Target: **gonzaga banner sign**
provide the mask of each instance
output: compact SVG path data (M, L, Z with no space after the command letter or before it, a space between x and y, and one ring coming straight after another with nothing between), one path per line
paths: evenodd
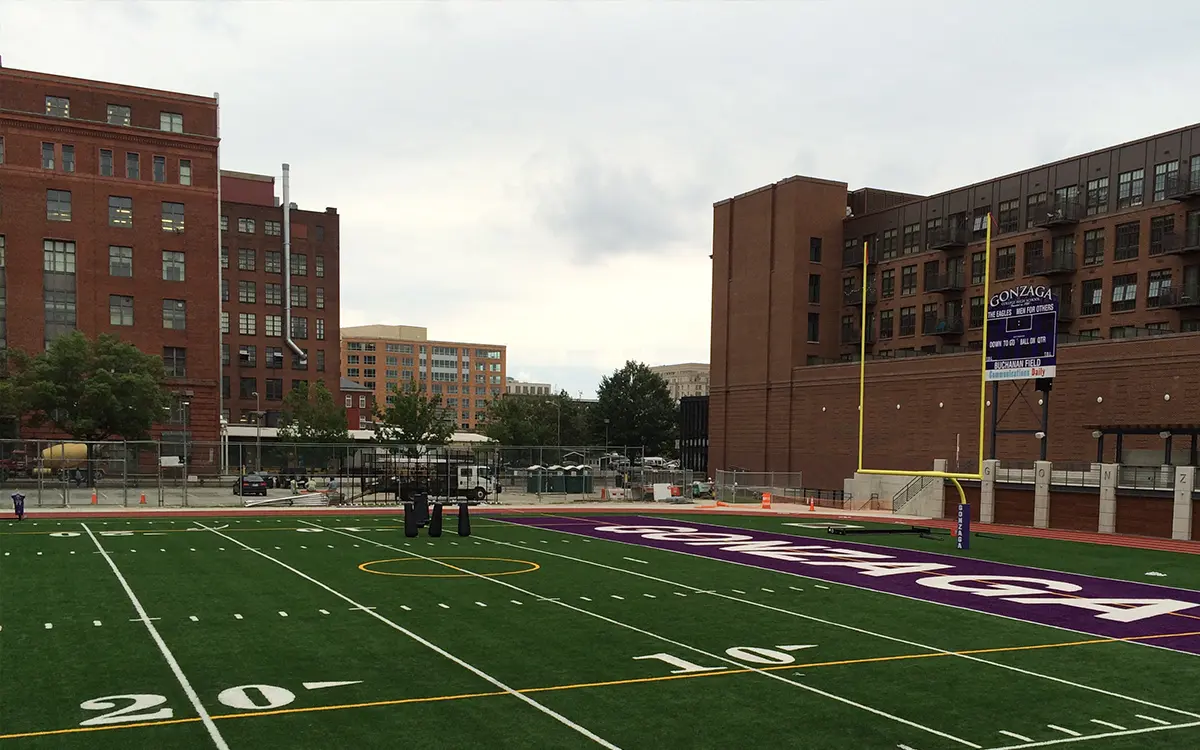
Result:
M841 541L826 543L822 539L638 516L566 519L562 516L503 519L510 523L667 550L779 571L829 582L1111 638L1150 637L1149 644L1200 655L1200 636L1189 634L1198 630L1191 619L1177 616L1200 607L1200 592L1026 567L932 553Z
M1059 300L1048 286L1023 285L997 293L988 301L987 316L988 329L987 334L986 371L988 380L1017 380L1054 377L1056 370L1056 343Z

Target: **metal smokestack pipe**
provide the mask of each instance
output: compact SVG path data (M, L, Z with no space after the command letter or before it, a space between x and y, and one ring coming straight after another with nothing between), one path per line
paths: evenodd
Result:
M307 364L307 356L292 338L291 272L290 247L291 234L290 227L290 193L289 184L290 164L284 163L282 167L283 236L283 261L284 287L283 291L285 320L284 335L285 341L288 346L297 356L302 364Z

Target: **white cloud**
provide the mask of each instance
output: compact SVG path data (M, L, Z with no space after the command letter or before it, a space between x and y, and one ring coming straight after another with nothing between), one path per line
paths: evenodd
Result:
M1200 25L1200 3L1164 0L1143 13L1109 0L1013 0L1002 5L934 0L918 3L871 0L693 3L94 3L0 0L0 47L5 65L197 93L221 92L224 166L272 174L292 163L294 199L306 208L337 207L342 217L343 323L389 322L428 326L432 336L509 344L511 371L585 393L628 358L654 363L709 359L711 203L798 172L910 192L934 192L1200 119L1187 72L1196 68L1200 53L1171 32Z

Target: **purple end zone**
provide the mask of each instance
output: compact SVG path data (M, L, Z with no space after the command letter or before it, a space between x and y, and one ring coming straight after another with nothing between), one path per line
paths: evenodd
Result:
M1061 572L934 553L843 541L839 538L822 539L663 518L640 516L570 517L504 517L510 523L672 551L767 569L1074 631L1107 638L1138 638L1142 643L1200 655L1200 592L1196 591Z

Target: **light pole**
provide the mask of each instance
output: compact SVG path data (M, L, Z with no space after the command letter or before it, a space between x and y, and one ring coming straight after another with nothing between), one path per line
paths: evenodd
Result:
M260 397L258 392L254 391L252 395L256 398L256 403L255 417L256 423L256 470L261 475L261 424L262 418Z
M190 402L186 400L180 402L182 410L183 430L183 506L187 507L188 479L189 468L188 465L188 414Z
M609 417L604 419L605 431L605 454L607 455L608 451L609 437L609 429L610 421Z

